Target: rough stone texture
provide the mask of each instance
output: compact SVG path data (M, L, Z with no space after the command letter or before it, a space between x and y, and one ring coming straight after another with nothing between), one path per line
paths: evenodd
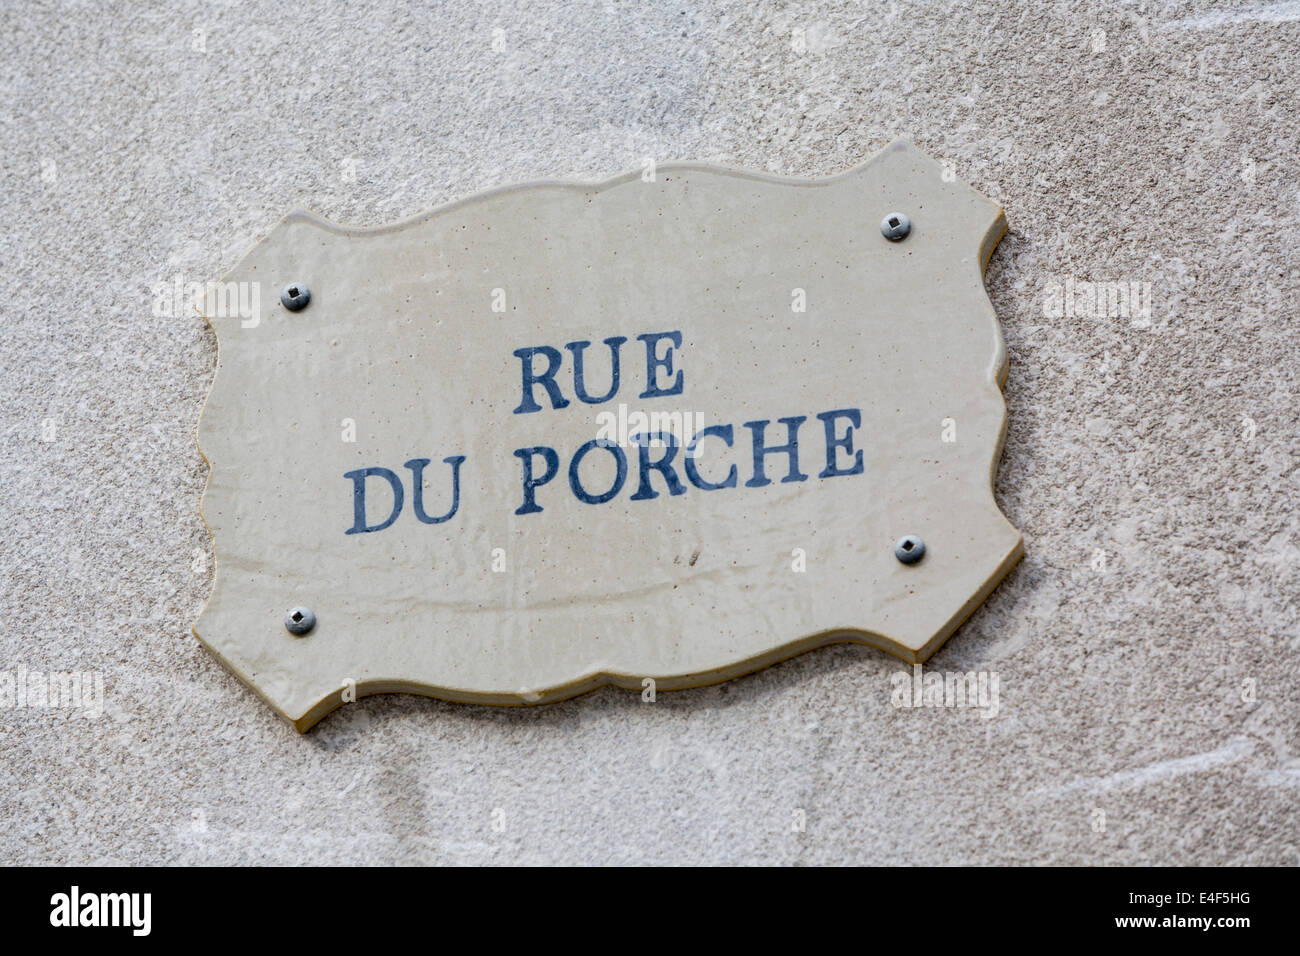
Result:
M106 711L97 721L45 708L0 709L0 861L97 863L518 862L1296 863L1300 844L1300 587L1297 578L1297 145L1300 3L832 3L454 3L441 5L107 4L64 10L18 1L0 11L0 125L5 185L0 202L0 670L102 671ZM897 135L907 136L1005 207L1011 226L986 275L1010 347L1009 434L997 497L1026 540L1027 558L930 665L938 670L993 670L1001 677L1000 715L891 706L892 658L862 647L829 648L723 686L642 700L612 688L547 708L502 711L390 696L350 705L301 738L213 660L188 631L211 588L210 539L196 509L207 471L192 436L214 369L215 339L197 315L155 316L153 285L218 278L290 208L303 204L336 221L379 224L503 183L547 177L598 178L656 159L697 159L808 177L852 167ZM1045 293L1066 278L1150 283L1151 319L1046 315Z

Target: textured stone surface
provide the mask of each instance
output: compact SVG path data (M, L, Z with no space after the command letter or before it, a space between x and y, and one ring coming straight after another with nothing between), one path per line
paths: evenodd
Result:
M1298 4L798 4L450 4L435 12L395 5L105 5L63 13L21 2L0 11L0 124L5 182L0 211L0 670L101 671L106 684L100 719L34 707L0 710L0 859L6 862L527 862L1296 863L1300 855L1300 629L1296 503L1296 325ZM335 221L377 225L503 183L546 177L600 179L651 158L707 160L790 175L825 176L848 168L903 135L1005 207L1010 227L986 274L1010 353L1009 432L997 500L1026 540L1026 559L930 664L941 671L989 670L1000 676L999 716L891 705L896 661L866 647L831 647L725 685L642 700L614 688L545 708L503 711L397 697L364 699L300 738L213 660L188 630L211 589L211 543L196 509L207 471L192 434L215 364L215 339L197 315L155 316L154 284L218 278L289 209L302 204ZM1045 313L1048 290L1068 280L1150 283L1151 320Z

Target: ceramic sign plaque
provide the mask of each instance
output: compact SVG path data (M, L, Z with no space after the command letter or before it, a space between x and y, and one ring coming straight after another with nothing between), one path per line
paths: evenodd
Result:
M486 705L552 702L605 683L668 690L725 680L831 641L863 641L914 662L926 659L981 602L1021 555L1021 537L996 507L991 489L1004 435L1006 354L981 273L1006 224L1000 209L901 140L842 176L804 181L696 164L670 164L597 183L543 182L491 191L392 226L352 229L293 212L220 285L232 295L263 289L256 312L207 307L220 359L197 439L211 470L201 509L214 537L216 587L194 633L301 731L353 696L402 690Z

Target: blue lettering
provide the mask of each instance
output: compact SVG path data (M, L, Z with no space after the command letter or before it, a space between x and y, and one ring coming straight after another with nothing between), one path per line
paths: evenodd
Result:
M764 444L764 431L769 422L765 420L744 423L747 428L751 429L753 440L753 477L746 483L746 487L764 487L772 482L766 477L764 463L766 455L782 453L788 455L789 467L787 475L781 479L782 483L805 481L809 476L798 471L798 447L797 432L800 425L806 420L806 415L779 419L780 423L785 424L787 429L787 443L779 446L768 446Z
M640 334L637 339L645 343L647 372L646 381L646 390L639 395L641 399L655 398L675 395L683 393L683 372L679 370L669 387L661 388L658 384L658 369L663 368L669 376L673 376L673 347L681 348L682 336L680 331ZM662 358L656 356L657 343L662 340L667 340L671 343Z
M514 455L523 461L523 504L515 511L516 515L539 513L544 509L535 503L535 489L553 479L559 470L559 459L555 450L544 445L515 450ZM544 458L547 464L546 472L541 478L535 478L533 474L533 456L539 454Z
M621 489L625 481L627 470L626 456L620 447L600 439L593 439L581 446L573 457L569 470L569 481L571 489L578 500L585 503L595 505L607 502L614 498ZM612 486L607 492L600 495L590 495L581 484L579 473L580 463L590 451L598 447L611 451L615 458L617 473Z
M566 344L565 348L572 352L574 365L574 385L576 397L582 402L588 404L598 404L609 401L618 392L620 381L620 365L619 352L621 345L627 341L626 337L616 336L602 340L609 347L611 355L611 386L604 396L593 398L587 394L584 379L583 351L592 343L588 341L577 341Z
M440 517L432 518L425 513L423 506L423 468L431 463L431 459L410 459L404 466L412 470L413 476L413 485L412 502L415 515L420 522L428 524L437 524L445 522L456 514L459 504L459 466L465 460L465 456L454 456L443 459L444 463L452 464L453 501L450 510Z
M670 432L653 432L633 436L639 445L639 490L631 496L631 500L649 500L660 496L651 488L650 471L657 470L663 475L671 496L684 494L686 490L679 480L671 464L676 455L678 447L676 436ZM664 442L664 454L656 461L650 461L651 443L655 438Z
M824 423L826 447L826 467L817 477L822 478L862 474L864 469L862 451L853 449L854 429L861 427L861 417L859 409L839 409L821 413L816 416ZM855 463L851 468L843 469L838 466L836 458L837 452L841 447L852 457ZM846 419L849 423L845 430L845 435L839 438L835 438L835 421L840 418Z
M554 380L562 361L561 353L548 345L534 348L524 348L515 350L513 354L521 359L522 371L522 400L519 406L513 410L515 414L535 412L542 410L542 406L535 401L534 394L535 386L539 384L544 387L549 397L553 408L558 409L567 407L569 403L562 395L560 388ZM534 370L533 356L539 353L547 359L547 369L539 377Z
M711 483L700 477L695 460L695 453L702 438L716 436L722 439L729 449L733 444L733 427L729 425L721 426L715 425L704 428L695 435L687 447L684 468L691 483L702 490L714 490L735 487L737 483L737 466L732 464L725 480L720 483Z
M351 534L381 531L391 526L401 512L404 501L403 487L397 474L386 468L375 467L355 470L345 473L344 477L353 481L354 526L345 532ZM393 508L388 518L380 524L369 526L366 521L365 481L366 477L381 477L387 480L391 486L394 498Z

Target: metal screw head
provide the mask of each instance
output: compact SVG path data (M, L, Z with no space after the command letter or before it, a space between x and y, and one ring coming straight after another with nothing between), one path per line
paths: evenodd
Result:
M895 556L902 564L913 564L921 560L924 556L926 548L922 539L915 535L906 535L898 540L895 547Z
M308 608L299 606L292 608L286 613L285 622L286 629L291 633L298 636L304 635L311 631L317 621L313 612Z
M280 300L284 307L291 311L299 311L306 307L310 301L311 295L309 288L303 283L291 283L285 287L281 295Z
M906 214L899 212L892 212L885 216L881 223L881 231L883 236L892 241L899 241L907 237L910 232L910 219Z

